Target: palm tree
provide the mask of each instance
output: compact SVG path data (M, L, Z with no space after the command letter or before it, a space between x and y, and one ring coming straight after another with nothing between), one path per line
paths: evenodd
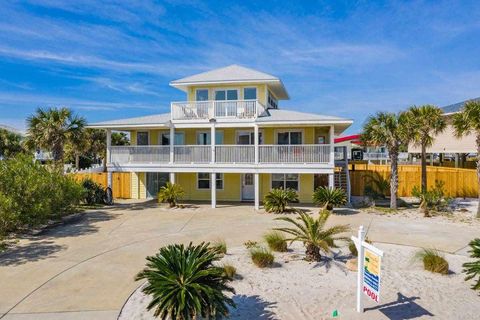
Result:
M480 238L476 238L469 243L471 250L469 250L470 256L471 258L476 260L469 262L463 264L463 272L467 275L465 279L467 281L473 279L475 280L475 284L473 284L471 288L474 290L480 290Z
M136 281L146 279L147 283L142 290L146 295L150 295L152 299L146 308L149 310L154 309L154 316L163 319L182 320L203 318L210 319L216 319L222 316L228 316L228 306L236 307L234 301L223 293L226 292L235 293L234 289L228 285L229 278L224 275L224 268L213 263L219 261L221 256L206 243L195 246L190 243L187 247L182 244L171 245L161 248L157 255L147 257L147 267L136 276Z
M333 210L333 208L338 206L343 205L347 202L347 198L346 194L344 190L340 188L318 187L314 192L312 197L315 204L322 206L322 208L331 211Z
M443 114L443 110L433 105L424 105L420 106L413 106L407 111L409 123L409 127L413 143L421 147L421 192L427 192L427 170L426 149L432 145L434 141L434 137L444 131L446 127L446 122Z
M14 132L1 128L0 129L0 157L4 157L7 158L12 156L23 151L22 142L22 136Z
M33 148L39 148L51 151L54 160L58 162L63 162L64 156L64 147L66 143L76 141L82 132L86 123L84 118L72 114L68 108L63 107L61 108L50 108L46 110L38 108L35 114L27 118L27 123L28 127L27 132L29 146Z
M306 259L309 261L319 261L321 257L320 251L327 253L331 252L330 248L336 247L335 242L337 240L349 240L345 237L337 237L337 235L349 231L350 227L347 225L338 225L325 229L325 225L330 215L330 211L324 210L319 215L317 219L304 212L299 212L299 216L295 219L288 217L280 217L275 220L282 220L294 225L296 227L290 228L286 227L278 228L274 228L274 230L280 231L291 235L293 237L285 239L288 241L302 241L306 247Z
M480 218L480 101L472 100L466 102L461 112L454 114L453 119L453 128L454 126L456 137L461 137L473 133L476 139L477 153L477 172L479 205L477 209L477 218Z
M400 147L403 145L407 145L411 138L409 134L407 117L405 113L397 114L385 112L380 112L373 116L369 117L363 128L362 140L365 144L369 144L377 146L385 146L388 148L391 168L390 185L390 209L397 209L398 175L398 158Z
M184 196L185 193L182 187L178 184L167 182L166 185L161 188L160 189L158 193L158 201L164 203L162 202L166 202L168 203L170 208L172 208L177 207L178 203L178 199Z

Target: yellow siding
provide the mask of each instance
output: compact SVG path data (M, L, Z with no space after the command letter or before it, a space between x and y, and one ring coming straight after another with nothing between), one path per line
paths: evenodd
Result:
M313 174L300 174L299 201L302 203L312 203L312 199L314 183ZM260 197L262 202L265 196L271 189L271 174L260 174Z
M211 190L199 189L197 187L197 173L176 173L176 183L180 184L184 188L185 192L184 200L204 200L209 201L211 198ZM221 190L217 188L217 201L239 201L241 197L241 175L236 173L225 173L224 176L224 188Z
M131 145L136 145L137 141L137 131L133 130L135 131L131 131L130 134Z
M134 172L131 175L131 195L132 199L139 199L139 180L138 173Z
M139 174L138 172L139 180L139 192L138 190L139 195L139 199L145 199L147 198L146 191L146 173L144 172L140 172Z

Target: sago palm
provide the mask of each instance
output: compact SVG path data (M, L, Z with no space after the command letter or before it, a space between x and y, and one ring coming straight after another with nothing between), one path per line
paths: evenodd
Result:
M369 117L363 128L362 137L363 144L378 146L385 146L388 148L391 168L390 187L390 208L395 209L397 208L398 176L398 157L401 145L408 145L411 138L408 128L408 118L405 113L397 114L385 112L380 112L373 116Z
M27 144L32 148L39 148L51 151L54 160L63 162L64 156L64 145L68 142L77 141L78 137L82 134L86 122L84 118L73 115L68 108L51 108L46 110L38 108L35 114L27 118Z
M175 184L167 181L166 185L161 188L158 194L158 201L161 202L165 202L169 204L170 208L176 207L178 204L178 199L184 196L185 193L183 189L179 184Z
M229 311L228 306L235 307L233 300L224 294L227 292L234 293L234 289L228 285L229 279L225 276L223 267L214 265L220 258L219 254L205 243L195 246L190 243L187 247L182 244L171 245L161 248L157 255L147 257L147 267L136 276L136 281L144 279L148 281L142 291L152 299L147 307L148 310L154 309L154 316L163 319L182 320L204 318L213 319L228 315Z
M480 101L476 100L472 100L467 102L461 111L461 112L454 114L453 119L453 126L457 137L461 137L472 133L475 137L476 141L477 153L477 179L479 187L478 191L479 205L477 209L477 218L480 218Z
M291 235L291 237L285 240L292 242L297 241L303 242L306 247L306 259L309 261L319 261L321 258L321 252L328 253L330 252L332 247L336 247L335 242L337 240L349 240L346 237L338 236L339 234L350 231L350 227L347 225L338 225L328 228L324 228L330 214L330 211L323 210L316 219L315 217L303 212L300 212L298 217L294 218L286 217L280 217L275 220L281 220L293 224L293 227L282 227L273 229Z
M432 145L436 135L444 131L446 127L446 122L443 114L443 110L438 107L431 105L423 105L421 106L412 106L407 112L410 132L413 144L420 146L421 150L421 188L422 192L427 191L427 170L426 149Z
M464 279L467 281L473 279L477 276L476 282L472 286L472 290L480 290L480 238L476 238L469 243L471 250L469 251L471 259L472 258L477 260L469 262L463 264L464 269L463 271L468 276Z
M296 191L292 189L287 189L275 188L270 191L264 198L264 206L266 211L276 213L282 213L286 211L289 203L298 201L298 195Z
M346 194L344 190L340 188L319 187L314 191L312 199L314 203L321 206L325 209L331 211L333 210L333 208L338 206L343 205L347 202L347 198Z

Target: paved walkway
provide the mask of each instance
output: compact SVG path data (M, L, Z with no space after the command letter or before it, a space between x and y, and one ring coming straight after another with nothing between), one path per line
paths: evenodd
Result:
M123 304L139 284L132 279L144 265L146 256L155 253L158 248L169 243L208 240L225 239L229 247L242 245L246 240L259 240L262 234L278 222L274 221L275 215L254 213L252 206L222 205L213 211L208 205L194 205L190 208L175 210L157 207L154 203L116 205L116 207L90 211L77 217L68 223L47 230L37 236L22 240L13 250L0 256L0 319L116 319ZM381 216L352 211L348 214L332 216L331 223L348 223L355 229L361 224L369 226L369 237L374 241L435 248L452 253L463 253L468 242L478 235L478 228L462 225L440 223L427 219L412 221L405 218Z

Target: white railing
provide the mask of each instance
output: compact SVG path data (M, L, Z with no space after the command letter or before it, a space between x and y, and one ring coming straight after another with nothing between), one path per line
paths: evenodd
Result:
M310 164L319 163L329 163L330 157L330 145L259 145L259 164L283 163L306 163ZM110 163L118 164L151 163L170 163L170 146L149 146L115 146L110 148ZM214 149L215 159L215 163L244 163L255 164L255 146L251 145L216 145ZM174 155L174 163L210 163L212 159L212 149L210 145L178 145L173 147Z
M177 102L171 102L171 114L172 120L183 120L216 119L228 118L237 119L254 119L264 114L266 108L257 100L234 100L230 101L199 101Z
M181 146L174 146L174 163L209 163L211 160L211 145L183 145Z
M259 159L260 163L329 163L330 157L330 145L259 145Z
M170 156L169 146L162 146L150 145L148 146L112 146L110 153L110 163L162 163L169 162Z
M255 147L252 145L217 145L215 148L215 159L217 163L255 163Z

